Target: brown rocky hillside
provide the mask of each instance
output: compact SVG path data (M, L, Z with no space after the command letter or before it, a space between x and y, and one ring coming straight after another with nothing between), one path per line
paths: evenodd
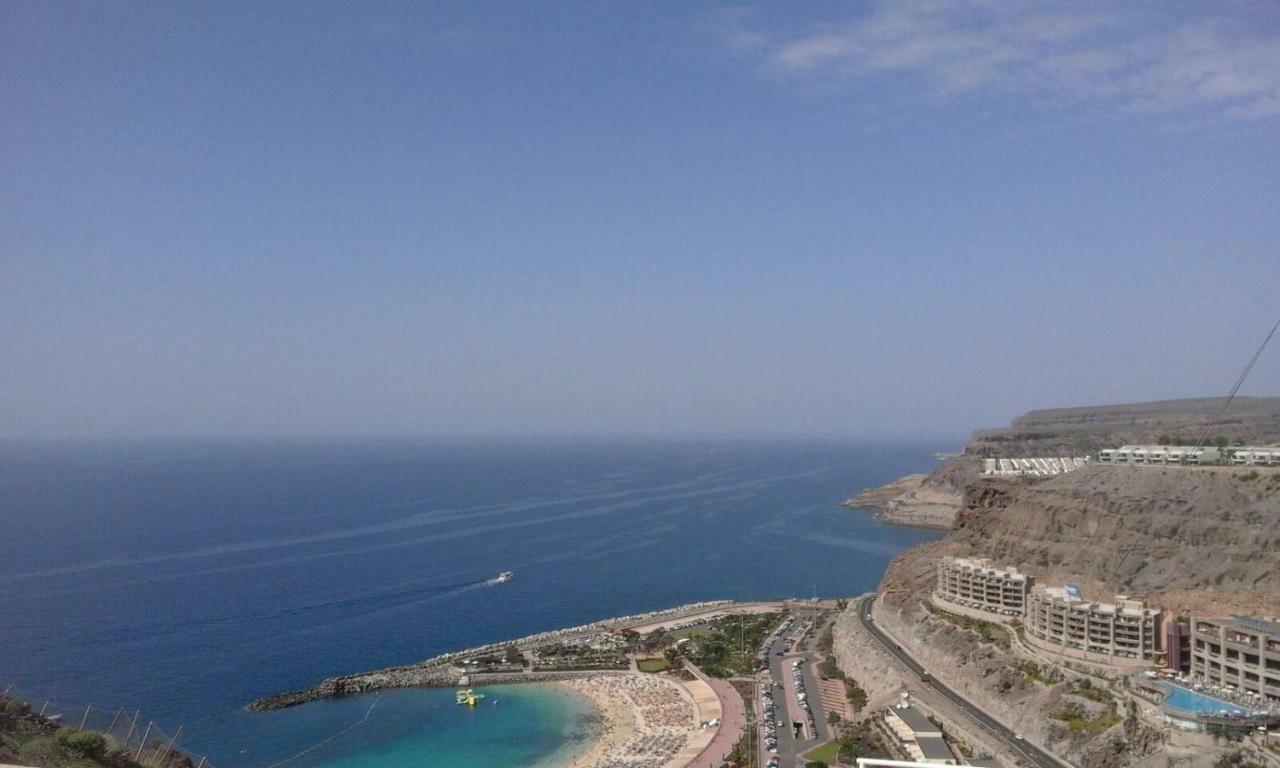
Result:
M1008 428L976 431L965 451L971 455L1001 457L1094 455L1101 448L1127 443L1155 443L1163 437L1171 437L1178 441L1194 443L1204 436L1248 443L1270 443L1280 441L1280 397L1237 397L1226 414L1215 420L1223 405L1224 398L1206 398L1101 406L1092 406L1036 410L1015 419Z
M987 557L1022 568L1038 578L1054 583L1075 583L1094 599L1108 599L1116 593L1158 599L1159 604L1181 613L1210 611L1274 614L1280 612L1280 471L1256 471L1237 468L1206 469L1093 466L1041 481L980 480L969 485L952 535L942 542L914 549L900 557L888 572L884 586L918 592L928 588L933 563L941 552Z
M1008 724L1082 768L1209 768L1224 765L1225 746L1186 748L1164 745L1169 736L1129 716L1121 705L1123 684L1094 678L1104 689L1080 696L1080 672L1020 657L1007 632L994 625L954 620L929 605L939 557L949 555L985 557L1028 572L1043 584L1076 583L1086 598L1110 601L1116 594L1127 594L1178 614L1280 616L1280 468L1116 466L1095 464L1052 478L981 478L974 468L980 456L1064 456L1094 453L1101 446L1154 441L1161 435L1182 439L1198 438L1220 401L1201 400L1031 412L1007 429L978 432L962 458L925 478L916 478L897 496L875 499L882 510L911 514L911 502L922 488L952 493L951 533L942 540L912 548L892 561L881 584L880 622L942 678L980 700ZM1208 432L1247 442L1268 443L1280 440L1280 398L1251 398ZM856 665L857 648L851 639L836 651L871 684L877 680Z

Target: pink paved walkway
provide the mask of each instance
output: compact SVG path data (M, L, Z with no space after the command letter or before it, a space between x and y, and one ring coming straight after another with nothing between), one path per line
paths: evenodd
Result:
M689 764L689 768L712 768L722 763L741 736L745 725L745 705L739 693L726 681L708 677L698 667L686 662L686 666L693 674L712 688L720 701L723 714L722 721L714 738L697 758Z

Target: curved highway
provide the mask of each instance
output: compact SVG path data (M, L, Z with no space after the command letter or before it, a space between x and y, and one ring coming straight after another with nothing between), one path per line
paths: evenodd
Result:
M925 669L912 657L876 626L870 618L875 596L867 596L858 605L858 619L872 637L935 692L947 699L1037 768L1071 768L1067 764L1025 740L1018 738L1014 732L976 706L934 678L923 680Z

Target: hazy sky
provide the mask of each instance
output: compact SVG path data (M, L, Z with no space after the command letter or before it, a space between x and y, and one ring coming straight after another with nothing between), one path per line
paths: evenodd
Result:
M751 433L955 438L1037 407L1222 394L1280 313L1280 6L1273 2L1168 4L904 3L713 5L686 3L80 3L0 1L0 436L633 433ZM1257 366L1246 393L1280 395L1280 343Z

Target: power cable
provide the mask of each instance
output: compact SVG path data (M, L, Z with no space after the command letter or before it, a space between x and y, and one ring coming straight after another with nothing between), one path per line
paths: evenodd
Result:
M1235 382L1219 412L1206 424L1200 440L1196 445L1197 450L1201 449L1208 438L1210 428L1224 416L1226 412L1266 347L1280 326L1280 320L1278 320L1261 344L1249 362Z
M357 727L367 722L373 710L380 701L381 696L378 696L370 706L364 717L329 737L287 759L272 764L266 768L277 768L293 761L338 738Z

